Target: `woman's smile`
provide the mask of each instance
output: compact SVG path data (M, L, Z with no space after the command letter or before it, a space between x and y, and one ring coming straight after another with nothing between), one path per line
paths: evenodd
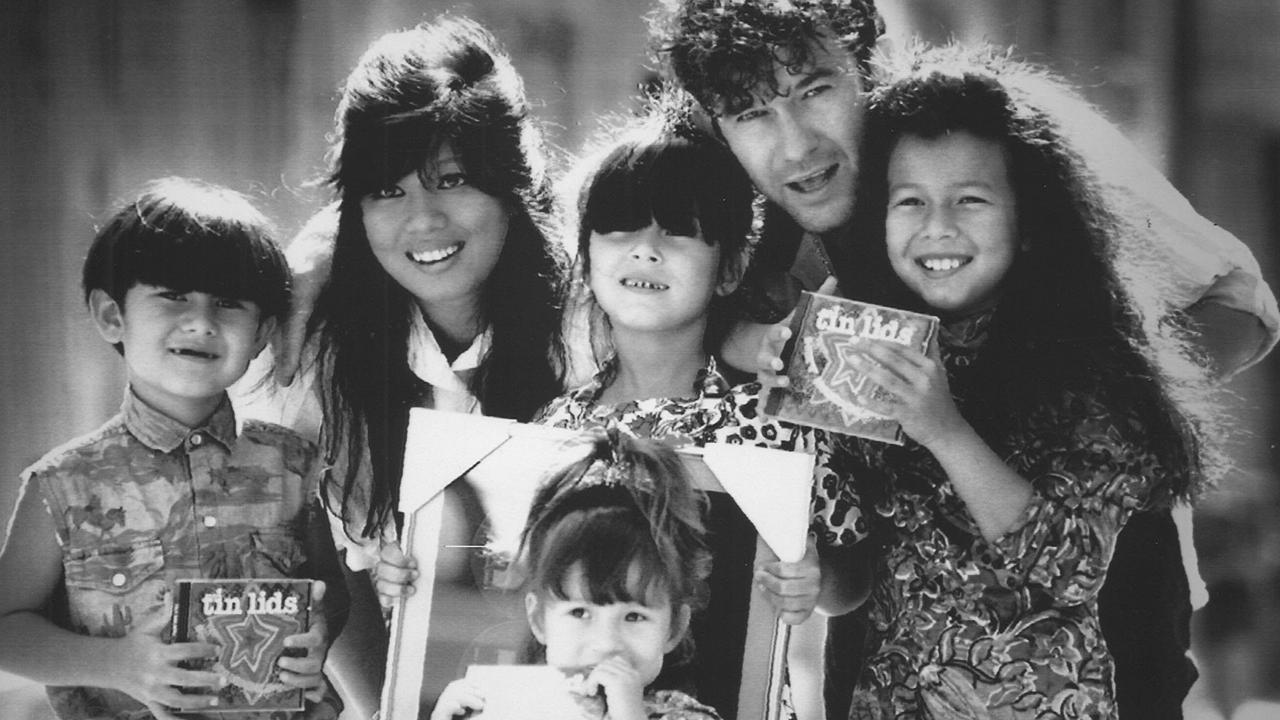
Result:
M454 242L442 248L425 250L416 252L406 252L406 256L412 261L421 265L435 265L449 259L461 251L466 242Z

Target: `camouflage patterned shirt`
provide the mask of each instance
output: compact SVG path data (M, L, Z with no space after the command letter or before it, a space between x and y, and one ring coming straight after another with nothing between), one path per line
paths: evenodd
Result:
M154 410L129 391L119 414L94 432L55 449L23 473L23 482L38 490L54 522L63 559L66 608L56 611L53 621L75 632L100 637L121 637L151 614L165 612L165 592L180 578L297 577L304 571L306 526L317 490L318 468L314 446L286 428L251 420L239 422L227 399L202 427L189 428ZM49 687L47 694L59 719L108 718L118 720L152 717L139 702L119 691L84 687Z

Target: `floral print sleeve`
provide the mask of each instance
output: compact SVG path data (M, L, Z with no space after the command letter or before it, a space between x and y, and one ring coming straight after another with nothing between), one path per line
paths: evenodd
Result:
M899 448L865 447L862 457L883 473L887 491L873 500L873 532L884 550L867 609L873 648L853 693L851 717L1114 717L1113 691L1114 663L1103 641L1096 600L1120 530L1135 510L1163 499L1166 472L1147 448L1146 432L1119 403L1109 403L1096 396L1073 395L1030 416L997 447L1008 463L1033 484L1034 492L1018 528L988 543L932 456L917 444Z
M1047 449L1032 436L1014 439L1013 447L1022 449L1008 460L1014 468L1034 483L1034 492L1018 528L993 541L991 549L1006 560L1009 571L1022 578L1028 586L1042 588L1060 605L1079 604L1094 597L1102 586L1119 531L1132 513L1150 503L1153 491L1162 486L1163 472L1153 452L1141 446L1142 427L1116 407L1107 407L1096 398L1074 397L1067 404L1075 420L1065 447ZM1033 423L1029 433L1036 433L1055 418L1044 418L1041 423Z
M602 384L598 379L551 402L537 416L533 422L562 428L581 429L601 427L613 421L639 437L704 445L710 443L743 444L769 448L812 453L816 456L810 529L822 544L831 546L851 544L865 538L868 530L860 500L852 482L853 465L839 436L775 419L763 414L760 409L761 386L756 382L734 386L724 397L650 400L612 406L597 404Z

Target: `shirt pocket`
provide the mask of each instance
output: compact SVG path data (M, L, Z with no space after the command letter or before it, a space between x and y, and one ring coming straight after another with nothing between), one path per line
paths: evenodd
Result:
M241 562L246 577L261 578L286 578L297 577L306 559L302 544L297 534L290 529L282 528L266 528L252 531L248 536L247 541L242 551Z
M123 637L132 625L145 614L161 610L167 585L163 546L157 538L128 545L111 545L73 551L64 561L64 575L68 598L70 629L95 636Z
M126 546L106 546L73 552L64 563L66 585L72 589L98 591L115 595L127 595L135 592L148 580L161 573L164 568L164 554L161 542L155 538Z

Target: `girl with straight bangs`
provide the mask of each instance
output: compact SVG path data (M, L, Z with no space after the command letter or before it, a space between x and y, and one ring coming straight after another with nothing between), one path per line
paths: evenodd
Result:
M563 352L560 330L561 285L566 262L547 237L550 202L540 138L529 115L520 77L487 31L470 20L448 16L381 38L369 48L347 80L337 114L329 181L339 195L331 271L306 326L323 413L321 443L334 468L325 481L330 510L342 520L348 540L348 565L357 570L374 566L382 538L396 538L395 520L409 407L423 406L526 420L562 388Z
M1165 517L1174 503L1192 499L1218 471L1218 430L1208 368L1193 354L1162 299L1177 296L1163 288L1167 274L1149 271L1150 244L1161 242L1110 195L1083 161L1063 110L1095 112L1049 75L991 52L948 48L914 53L900 67L887 66L869 94L861 154L862 176L855 219L858 258L881 283L859 285L857 298L941 315L941 336L927 356L868 340L861 347L868 376L897 397L873 408L901 421L909 441L900 448L859 441L854 472L865 508L875 507L870 532L882 555L871 581L867 659L853 693L851 716L1117 717L1116 663L1097 603L1121 529L1135 516ZM1180 649L1153 633L1173 630L1148 623L1147 649L1165 676L1139 694L1140 677L1127 679L1136 711L1166 706L1177 718L1188 679ZM1151 611L1154 618L1169 618L1168 606Z
M668 664L687 660L689 617L706 603L712 560L706 544L706 499L694 489L682 463L671 449L611 431L597 433L585 442L586 455L552 474L536 492L516 559L526 592L525 601L531 636L524 662L550 665L567 674L570 691L599 717L603 705L610 720L717 720L716 710L675 689L655 689L665 684L658 678ZM445 687L430 718L444 720L484 709L484 692L464 679Z
M605 131L599 147L585 153L564 183L575 196L565 203L570 224L577 227L577 251L574 272L576 311L585 314L590 324L590 344L595 364L609 374L618 371L617 349L614 345L615 329L592 286L592 241L604 238L619 240L646 229L671 238L698 238L716 259L714 277L718 282L702 308L695 308L695 324L706 324L695 353L703 358L715 355L738 312L733 293L747 265L754 233L754 192L731 154L713 141L697 124L696 111L687 97L670 87L649 98L645 116L613 131ZM645 262L660 263L661 258L650 258Z
M760 416L758 383L732 384L724 375L733 372L715 358L726 332L742 312L737 293L756 233L757 204L751 183L728 148L707 131L689 96L670 88L651 99L647 114L610 136L598 151L587 155L570 179L577 194L578 255L575 271L577 310L590 316L592 346L599 369L593 380L548 404L535 421L572 430L618 426L622 432L675 445L726 442L812 452L818 455L814 509L813 536L804 559L794 563L772 562L754 569L746 548L734 544L732 532L713 532L714 588L707 611L693 620L692 637L700 651L681 679L695 689L699 700L730 714L737 701L737 688L724 680L741 667L745 620L735 588L761 587L786 623L802 623L814 610L821 588L818 549L851 544L866 532L860 514L824 490L839 488L826 435ZM735 506L718 515L728 528L742 512Z

